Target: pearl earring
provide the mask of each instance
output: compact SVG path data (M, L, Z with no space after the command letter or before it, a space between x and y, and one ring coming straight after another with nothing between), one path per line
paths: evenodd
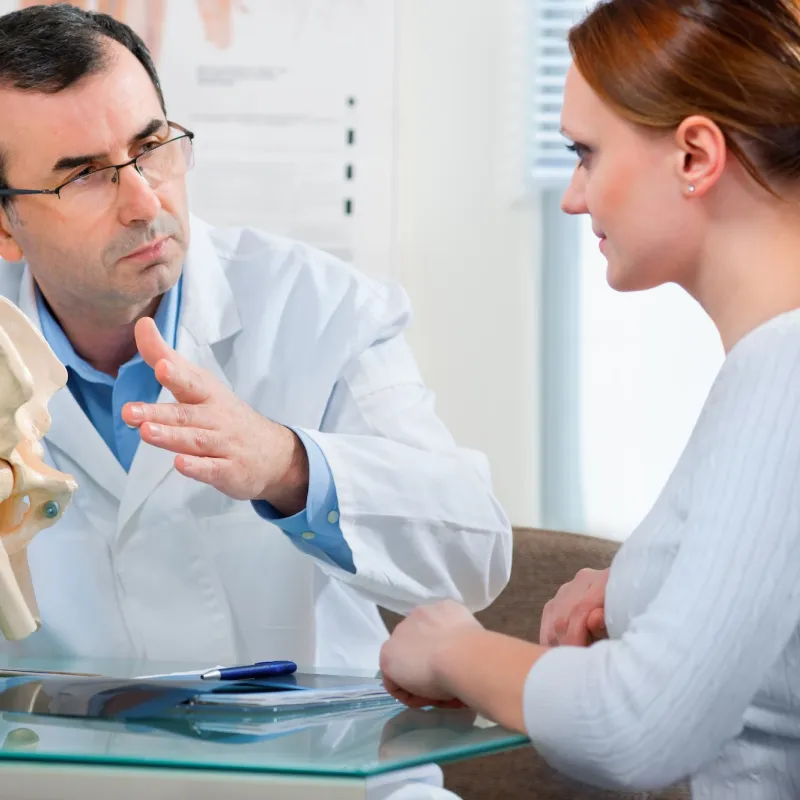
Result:
M690 184L688 187L688 192L691 194L695 192L696 188L694 184Z

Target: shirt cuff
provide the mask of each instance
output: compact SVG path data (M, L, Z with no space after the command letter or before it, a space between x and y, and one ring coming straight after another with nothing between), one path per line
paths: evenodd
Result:
M338 500L334 478L324 454L318 444L300 429L291 428L301 441L306 451L309 464L309 486L306 508L291 517L281 517L280 512L266 501L252 501L253 507L260 517L278 526L301 551L324 562L340 568L352 574L356 573L352 552L340 528Z

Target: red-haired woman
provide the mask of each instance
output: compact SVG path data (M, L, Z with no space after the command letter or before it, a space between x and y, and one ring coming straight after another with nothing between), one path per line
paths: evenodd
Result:
M509 727L528 732L535 747L554 765L577 778L601 785L638 790L655 789L691 775L695 798L800 798L800 5L794 0L611 0L600 4L569 36L574 62L568 78L561 125L580 159L562 204L565 213L590 215L608 264L607 281L620 292L642 290L674 282L696 299L716 325L727 355L688 445L651 512L619 551L608 576L588 576L597 599L593 617L572 615L578 629L545 636L542 646L485 631L463 607L451 602L419 609L399 625L382 653L382 667L389 690L410 705L458 700ZM597 642L589 630L609 632Z

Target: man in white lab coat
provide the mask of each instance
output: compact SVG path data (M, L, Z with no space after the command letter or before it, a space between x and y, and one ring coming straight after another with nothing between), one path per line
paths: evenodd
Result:
M36 538L28 553L44 626L26 641L6 646L24 654L190 660L213 664L289 658L305 664L375 668L385 631L375 604L403 613L421 603L452 596L474 609L488 605L508 581L512 545L507 521L492 494L486 463L480 455L458 449L439 420L402 334L410 315L407 298L398 287L374 283L333 258L296 243L248 229L217 231L188 215L185 174L192 164L192 133L168 120L155 69L142 42L123 24L70 7L45 7L0 16L0 258L0 291L36 322L69 372L69 384L51 402L52 425L44 444L50 463L75 476L80 487L62 521Z

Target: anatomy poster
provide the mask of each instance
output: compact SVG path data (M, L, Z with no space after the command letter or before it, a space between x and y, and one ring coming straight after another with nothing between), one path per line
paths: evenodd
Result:
M188 177L193 211L215 225L254 226L311 243L355 264L368 273L384 278L391 273L393 202L395 0L82 0L74 5L108 13L130 24L148 44L160 73L170 118L195 132L196 167ZM0 13L35 4L42 0L0 0Z

